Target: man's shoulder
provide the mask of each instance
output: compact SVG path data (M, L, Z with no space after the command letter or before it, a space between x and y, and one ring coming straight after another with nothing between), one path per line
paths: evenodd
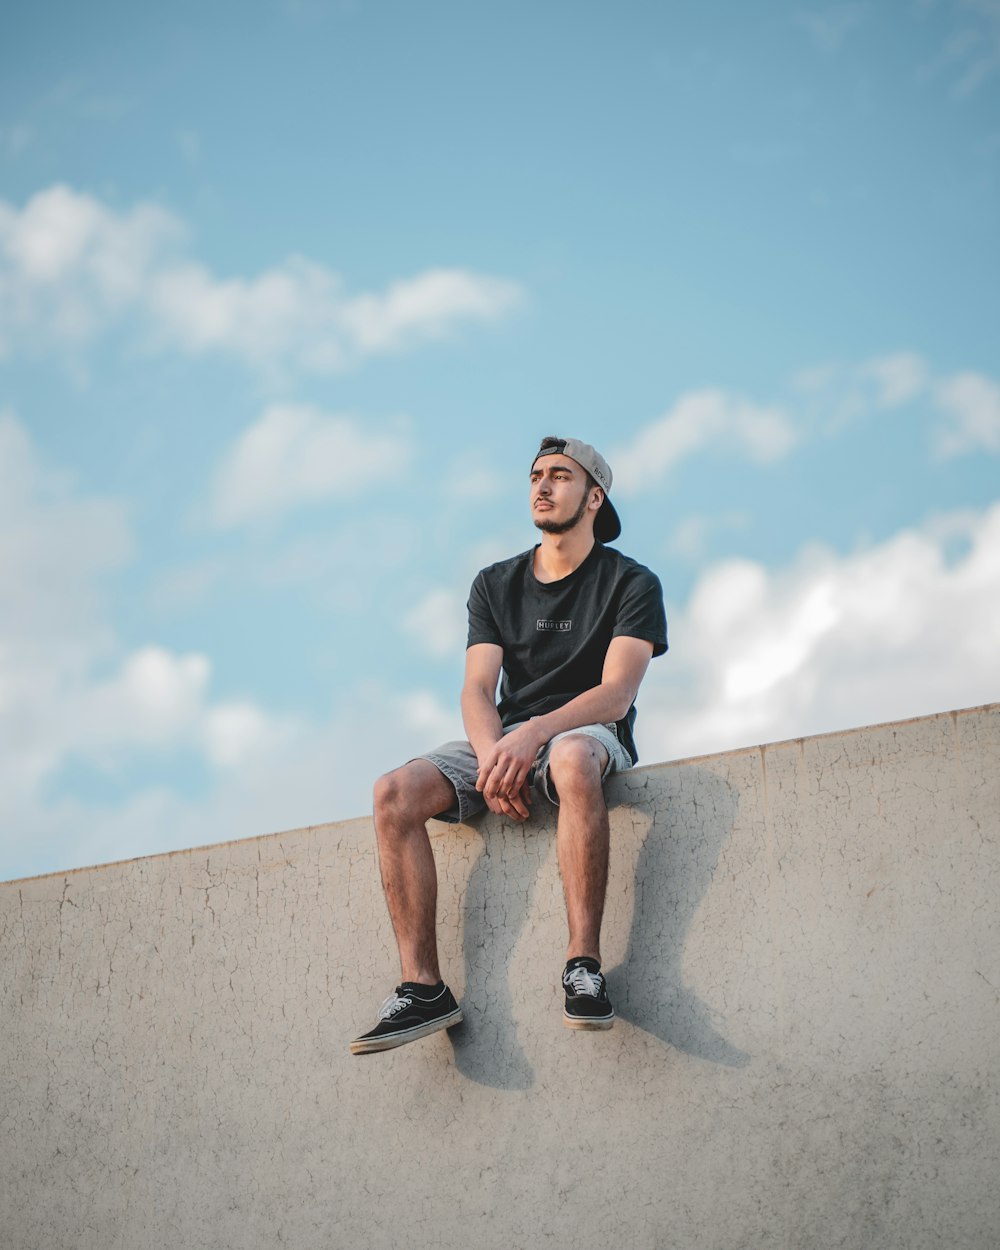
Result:
M616 578L627 578L651 579L659 583L657 575L649 568L633 558L621 552L616 548L601 546L600 559L602 564L613 571Z
M477 575L477 580L481 579L488 583L507 580L523 571L524 567L533 556L535 548L532 548L482 568Z

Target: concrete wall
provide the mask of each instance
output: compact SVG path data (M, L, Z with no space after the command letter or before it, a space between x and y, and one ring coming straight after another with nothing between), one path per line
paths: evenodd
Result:
M514 829L491 817L474 827L433 826L441 876L441 934L448 978L465 1003L465 1025L381 1056L352 1058L346 1049L397 979L393 945L379 890L369 821L360 820L0 886L0 1243L8 1250L234 1250L319 1247L584 1248L990 1248L1000 1245L1000 931L1000 704L990 707L638 770L612 783L613 857L604 953L620 1021L608 1034L577 1034L561 1026L562 902L549 820Z

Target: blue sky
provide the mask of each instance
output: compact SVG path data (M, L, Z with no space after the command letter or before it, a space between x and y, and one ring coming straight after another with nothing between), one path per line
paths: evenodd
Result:
M611 461L624 550L656 569L665 585L672 651L653 666L639 700L638 749L647 763L1000 699L1000 5L994 0L899 0L886 4L288 3L145 6L98 3L8 7L0 41L0 878L14 877L361 815L377 773L457 732L466 591L477 568L534 542L525 496L532 451L545 433L592 440Z

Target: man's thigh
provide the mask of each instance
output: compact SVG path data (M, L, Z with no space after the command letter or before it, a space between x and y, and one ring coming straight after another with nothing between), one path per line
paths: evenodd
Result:
M390 783L390 788L381 792L401 807L409 816L423 821L452 806L455 802L455 789L445 775L428 760L417 758L409 761L389 774L382 780ZM379 789L377 785L376 790L376 809L379 801Z
M448 793L448 801L441 811L434 814L433 818L450 823L462 823L483 810L486 806L481 794L476 789L478 770L478 760L470 743L464 740L455 740L444 744L416 758L412 763L433 765L444 780Z

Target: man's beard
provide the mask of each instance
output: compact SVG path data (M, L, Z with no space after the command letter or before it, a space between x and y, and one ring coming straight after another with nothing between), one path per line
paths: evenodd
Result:
M553 535L559 535L569 532L578 524L586 512L588 504L588 493L586 490L579 506L572 518L562 521L556 521L548 519L544 516L536 517L534 521L536 528Z

